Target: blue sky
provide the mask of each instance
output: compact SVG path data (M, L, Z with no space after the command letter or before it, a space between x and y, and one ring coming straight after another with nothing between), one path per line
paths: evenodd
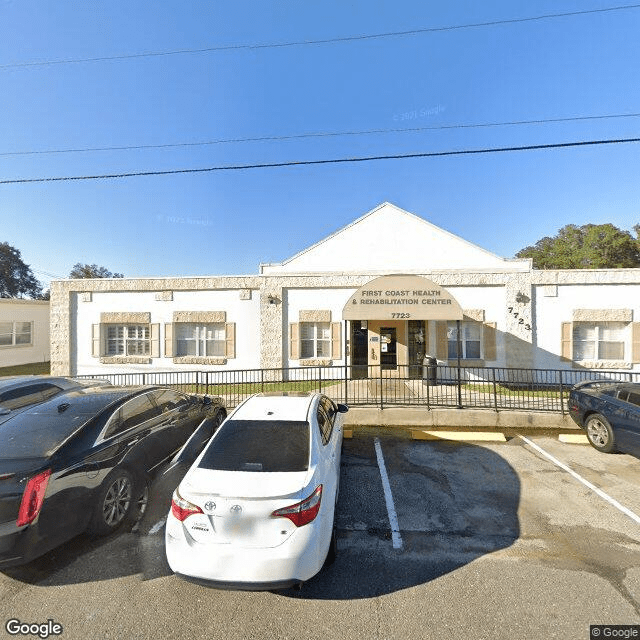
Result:
M23 65L29 62L70 60L183 50L330 39L515 19L617 6L613 0L456 1L447 3L350 1L314 3L279 1L104 3L0 0L0 180L152 171L539 144L640 136L640 118L633 117L513 126L442 128L446 126L640 113L640 8L391 37L283 47L248 48L63 64ZM505 258L566 224L611 223L629 231L640 219L640 145L627 144L584 148L261 169L119 179L0 185L0 240L14 245L46 286L50 274L66 277L76 262L96 263L129 276L255 274L260 262L279 262L330 234L386 200ZM411 128L426 130L128 150L69 153L19 153L103 147L156 145L309 134Z

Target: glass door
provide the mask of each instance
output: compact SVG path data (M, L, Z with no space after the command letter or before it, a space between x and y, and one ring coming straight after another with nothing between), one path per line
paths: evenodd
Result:
M380 361L382 370L393 370L397 369L397 350L396 327L380 327Z

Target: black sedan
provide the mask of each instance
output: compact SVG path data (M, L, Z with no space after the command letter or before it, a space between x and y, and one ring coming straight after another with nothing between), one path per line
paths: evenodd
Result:
M108 534L135 516L142 509L148 481L156 470L187 442L196 431L204 440L213 433L227 415L221 400L187 395L167 388L99 386L72 390L28 409L0 424L0 568L25 563L87 530L96 534Z
M593 382L585 382L575 385L570 391L568 404L571 417L585 431L590 444L599 451L607 453L622 451L640 456L640 383Z

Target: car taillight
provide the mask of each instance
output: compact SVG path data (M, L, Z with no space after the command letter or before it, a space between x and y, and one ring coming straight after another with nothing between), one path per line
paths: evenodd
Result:
M302 501L293 505L276 510L272 513L272 517L285 517L291 520L295 525L299 527L307 524L315 519L320 509L322 490L322 485L319 485L309 497Z
M51 474L51 470L47 470L29 479L29 480L24 490L16 524L22 526L32 523L37 517L42 507L49 478Z
M175 518L181 522L191 515L203 513L202 509L196 505L191 503L180 496L177 489L173 492L171 507L171 512Z

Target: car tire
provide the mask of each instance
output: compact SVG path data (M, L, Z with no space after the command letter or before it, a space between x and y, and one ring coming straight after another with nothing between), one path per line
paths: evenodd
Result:
M100 488L97 497L92 517L88 527L89 532L98 535L107 535L116 530L128 520L136 509L139 484L131 473L125 469L117 469L110 474Z
M605 453L612 453L616 451L615 435L610 424L606 418L600 414L592 414L587 420L585 425L587 437L590 444L599 451Z
M333 524L331 537L328 552L325 561L324 565L328 566L332 565L335 561L337 557L337 527L334 518L334 524Z

